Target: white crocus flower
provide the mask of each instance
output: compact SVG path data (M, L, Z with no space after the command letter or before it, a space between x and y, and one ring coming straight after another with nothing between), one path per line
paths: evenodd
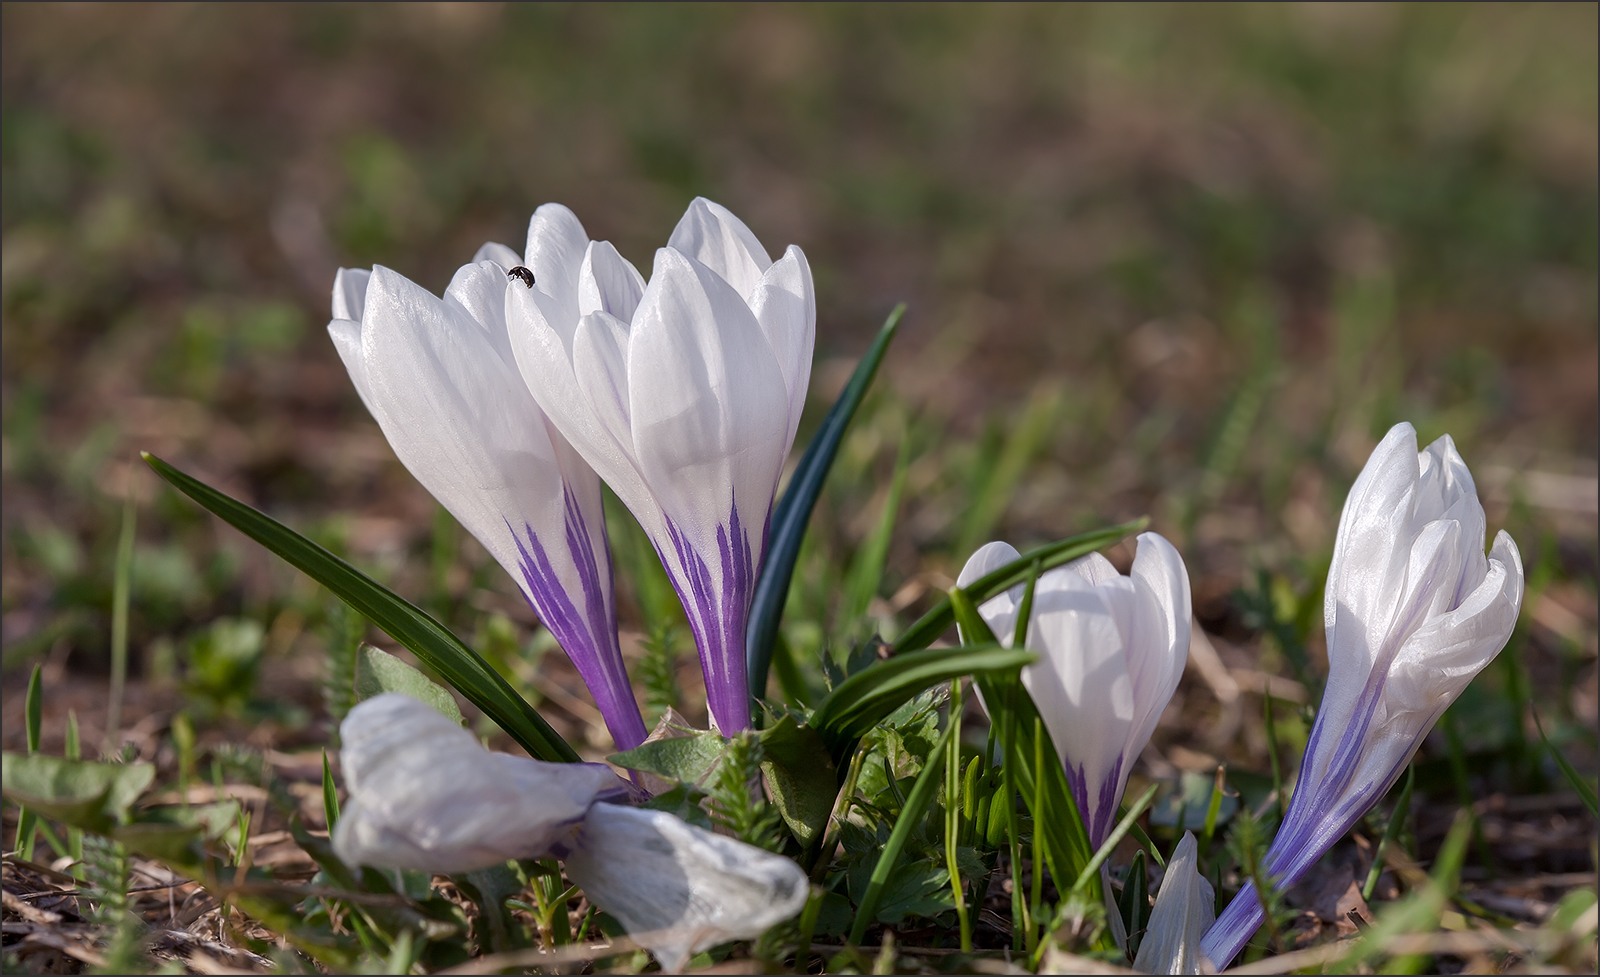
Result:
M647 735L626 673L617 638L612 579L598 476L549 423L517 371L507 332L504 297L510 271L522 262L504 245L488 244L455 275L442 300L388 268L342 269L335 280L330 334L360 396L403 464L515 579L538 616L568 654L593 695L618 748L631 749ZM545 269L545 245L537 218L529 235L529 264Z
M474 871L513 859L538 858L570 852L580 823L598 798L623 799L629 795L628 785L606 766L598 764L551 763L485 750L469 731L417 699L389 692L358 703L341 723L341 768L349 796L332 835L333 849L346 864L415 870L444 874Z
M744 645L746 619L764 553L773 496L797 427L808 384L815 328L815 304L810 270L802 251L793 246L775 263L745 225L718 204L696 198L656 258L649 283L606 242L592 242L569 211L542 206L534 218L548 240L532 283L507 289L506 304L513 350L528 386L553 423L623 500L650 536L684 606L700 652L712 722L726 734L748 727L750 707Z
M1147 743L1184 670L1190 638L1190 588L1183 561L1171 544L1157 533L1141 534L1130 576L1123 576L1098 552L1040 575L1025 645L1041 657L1023 669L1022 678L1057 749L1093 846L1098 847L1111 831L1133 762ZM1011 644L1024 588L1020 585L983 603L979 611L1003 644ZM975 551L958 577L962 587L1020 556L1009 544L994 541Z
M618 920L656 955L665 973L681 972L690 955L731 940L758 937L770 927L799 913L808 899L808 878L792 860L691 825L667 812L596 803L582 827L576 849L564 862L569 876L593 902Z
M1199 873L1197 843L1192 833L1185 832L1167 866L1147 928L1134 962L1134 970L1142 973L1179 975L1200 973L1200 939L1215 919L1215 896L1213 888Z
M514 859L559 857L592 903L617 919L659 958L665 973L680 971L691 954L729 940L751 938L801 911L809 893L806 876L792 860L688 824L670 813L615 805L634 792L604 765L548 763L484 750L468 731L416 699L389 693L359 703L341 724L341 763L349 796L333 834L333 849L345 863L447 874L476 870Z
M1523 593L1523 567L1514 541L1502 530L1485 557L1486 520L1471 475L1448 435L1418 453L1414 428L1401 422L1378 445L1349 493L1342 513L1325 592L1325 619L1330 674L1284 821L1262 864L1279 888L1291 886L1389 790L1438 718L1506 643L1517 620ZM1224 911L1203 942L1205 955L1220 966L1230 961L1262 922L1263 911L1254 887L1246 885Z

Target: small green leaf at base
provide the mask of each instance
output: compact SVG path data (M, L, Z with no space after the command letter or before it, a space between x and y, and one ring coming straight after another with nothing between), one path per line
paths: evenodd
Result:
M448 690L431 681L417 669L396 657L368 644L362 644L358 650L354 686L356 698L362 701L387 692L399 693L426 703L443 715L459 724L464 724L465 720L455 700Z

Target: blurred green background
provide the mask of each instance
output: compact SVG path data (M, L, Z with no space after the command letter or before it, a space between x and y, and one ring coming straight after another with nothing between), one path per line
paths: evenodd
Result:
M89 729L106 670L113 561L126 498L134 498L131 720L173 705L246 722L263 744L325 737L322 665L362 633L307 581L158 485L136 460L145 448L308 531L442 616L544 703L556 723L599 746L592 708L507 580L410 479L363 410L323 330L335 267L384 263L437 291L486 238L520 246L531 209L558 200L644 270L693 195L706 194L743 217L773 253L799 243L816 273L820 323L809 432L890 307L903 298L911 313L816 517L785 634L800 653L849 635L850 610L864 609L891 630L988 538L1034 541L1149 512L1190 562L1198 616L1242 690L1269 672L1317 684L1321 580L1346 487L1389 424L1410 419L1425 440L1450 432L1478 478L1492 526L1514 532L1529 567L1530 595L1512 653L1473 688L1467 748L1499 758L1498 785L1540 786L1520 710L1532 696L1559 740L1591 757L1596 710L1597 289L1600 231L1596 5L1316 5L4 5L0 35L3 120L3 542L1 557L7 746L19 736L20 668L44 660ZM1261 757L1260 735L1241 728L1192 676L1157 740ZM874 580L870 536L888 503L899 513L879 585L838 610L840 580ZM623 580L629 653L661 594ZM678 664L690 714L700 681L687 651ZM648 559L618 526L623 573ZM902 455L904 495L889 491Z

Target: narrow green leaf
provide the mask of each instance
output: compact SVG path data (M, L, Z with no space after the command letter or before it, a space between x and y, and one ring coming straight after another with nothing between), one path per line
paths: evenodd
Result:
M26 737L28 754L38 753L42 730L42 666L35 665L31 673L26 692L25 707Z
M965 589L953 586L948 593L947 599L950 605L953 618L958 626L964 645L999 644L998 639L979 612L976 604ZM1014 644L1013 647L1022 647Z
M114 567L112 619L110 692L106 723L106 748L114 752L121 750L120 724L126 677L128 653L128 619L131 588L131 569L135 538L136 509L131 494L124 504L119 542Z
M884 505L877 524L857 552L844 582L844 598L836 628L841 642L863 632L857 627L879 591L902 495L909 461L909 437L902 438L894 472Z
M550 761L578 762L579 756L491 666L439 622L403 598L374 581L337 556L266 515L210 487L146 452L142 456L154 471L191 498L323 585L398 641L505 730L535 758Z
M942 762L945 751L949 749L955 727L951 725L928 757L877 861L858 909L848 940L849 945L859 945L867 929L877 916L878 904L885 886L911 833L921 822L938 789L943 776Z
M354 683L353 688L358 702L388 692L398 693L424 702L446 717L459 724L464 724L465 720L453 696L444 688L433 682L417 669L396 657L363 642L358 648Z
M933 685L961 676L1018 670L1037 657L1024 650L1012 650L990 645L929 649L889 658L845 679L817 708L809 721L828 745L837 764L857 739L899 707Z
M746 634L746 648L749 685L753 698L764 699L773 645L806 527L848 426L864 398L894 336L905 310L903 303L895 307L805 451L792 476L788 488L772 509L769 541L751 607Z
M1597 810L1597 789L1586 781L1560 751L1549 740L1544 731L1536 710L1531 710L1543 744L1554 759L1565 777L1578 794L1581 800L1593 816L1600 816L1600 810Z
M1048 544L1022 555L1016 560L985 575L964 588L975 604L980 604L1015 585L1025 582L1036 564L1041 573L1113 544L1148 526L1148 516L1137 520L1079 535ZM950 602L947 598L934 606L897 639L893 646L896 654L928 647L950 627L954 620Z
M1362 898L1369 901L1372 897L1384 866L1384 857L1387 848L1395 839L1409 812L1410 801L1415 779L1415 767L1408 764L1406 781L1386 827L1384 834L1374 855L1373 863L1362 888Z
M1035 792L1033 762L1035 750L1033 729L1039 714L1018 673L991 673L974 675L993 716L1000 717L1004 733L1000 739L1005 751L1004 767L1016 791L1032 809L1038 796L1040 809L1033 809L1035 842L1041 845L1052 874L1057 879L1076 879L1093 854L1079 809L1059 761L1043 764L1043 792ZM1058 759L1060 755L1044 728L1045 756ZM1089 882L1091 896L1100 898L1100 882L1097 874Z
M339 817L339 805L336 788L326 750L322 751L322 789L326 826L331 835Z
M1123 884L1123 889L1118 902L1119 913L1122 917L1127 938L1127 956L1130 960L1135 957L1148 924L1151 909L1149 901L1145 851L1140 849L1133 857Z

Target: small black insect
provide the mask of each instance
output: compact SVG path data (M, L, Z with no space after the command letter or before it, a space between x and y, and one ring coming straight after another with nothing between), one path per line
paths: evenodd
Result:
M532 289L535 284L535 276L529 269L523 266L518 266L510 269L508 273L508 277L521 281L527 288Z

